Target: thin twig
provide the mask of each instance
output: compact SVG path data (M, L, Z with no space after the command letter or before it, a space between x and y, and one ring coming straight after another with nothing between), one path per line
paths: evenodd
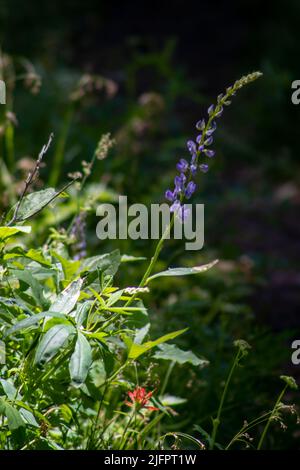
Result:
M34 169L30 172L29 172L27 177L25 181L25 185L20 197L18 201L12 218L8 224L8 226L13 224L18 218L18 213L22 202L31 185L32 185L39 171L42 160L44 156L47 152L50 146L53 139L54 135L55 134L51 133L48 140L47 144L43 145L43 146L38 156Z

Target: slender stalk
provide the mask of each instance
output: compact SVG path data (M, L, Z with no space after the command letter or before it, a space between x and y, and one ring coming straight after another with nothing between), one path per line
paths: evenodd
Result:
M235 369L238 364L241 357L241 352L242 352L241 348L239 348L234 360L228 376L223 391L216 418L213 419L213 425L212 436L210 442L210 447L209 445L210 450L213 450L215 444L218 428L220 424L221 421L220 421L223 408L228 389Z
M126 440L126 435L129 427L133 420L136 414L136 410L134 409L133 409L131 414L129 420L128 420L123 432L121 439L121 444L120 442L119 450L123 450L124 447L127 441L129 436L128 436Z
M261 450L261 448L268 430L272 420L283 397L285 393L288 386L288 384L286 384L282 391L279 395L272 411L266 424L262 434L259 441L258 445L257 450Z

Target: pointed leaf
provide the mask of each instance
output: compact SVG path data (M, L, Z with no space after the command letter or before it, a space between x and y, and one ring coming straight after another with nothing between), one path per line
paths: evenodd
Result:
M203 367L207 366L209 362L206 360L198 358L193 352L189 351L185 351L179 348L173 344L162 344L158 346L158 351L155 352L154 356L156 359L160 359L169 360L176 363L183 364L188 362L195 366Z
M47 362L52 359L59 350L63 347L70 335L70 334L75 332L74 328L70 325L60 324L62 325L56 325L49 330L47 332L43 337L38 346L35 356L35 364L43 363Z
M67 314L71 312L74 308L78 300L83 282L82 278L74 281L65 289L60 293L55 301L51 306L50 311L55 312Z
M171 268L165 271L155 274L147 279L147 283L158 277L175 276L183 276L190 275L199 274L206 271L210 269L216 264L218 263L218 260L214 260L214 261L205 265L192 267L193 268Z
M24 233L30 233L31 231L31 227L29 226L13 226L11 227L0 227L0 241L3 241L12 236L16 235L16 234L21 232Z
M74 351L71 357L69 369L71 378L73 382L77 385L79 385L85 382L88 372L92 362L92 351L89 343L85 336L79 332L78 335Z
M141 355L162 343L163 343L175 338L180 335L184 333L188 329L183 329L165 335L161 337L156 340L147 342L142 344L133 343L130 349L128 357L131 359L135 359L139 357Z

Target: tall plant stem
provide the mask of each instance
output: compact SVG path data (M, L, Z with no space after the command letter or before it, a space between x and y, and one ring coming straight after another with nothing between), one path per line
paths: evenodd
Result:
M148 266L138 287L141 288L145 286L153 270L157 260L163 247L165 241L169 235L174 223L174 213L169 224L166 228L161 238L158 242L156 246L156 248ZM130 305L135 299L137 295L138 294L134 294L127 302L125 305L126 306Z
M213 419L213 425L212 436L210 442L210 447L209 445L210 450L213 450L215 443L218 429L225 400L231 380L235 369L238 364L240 359L242 355L241 352L241 348L239 348L234 360L228 376L223 391L218 409L216 418Z
M258 445L257 450L261 450L261 448L268 430L272 420L281 401L285 393L288 386L288 384L286 384L282 391L279 395L272 411L266 424L262 434L259 441Z

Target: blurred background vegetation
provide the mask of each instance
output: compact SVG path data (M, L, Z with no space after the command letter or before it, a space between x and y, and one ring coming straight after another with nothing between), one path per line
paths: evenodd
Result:
M81 161L90 159L102 133L111 132L117 143L111 155L94 170L89 190L93 203L87 219L89 255L120 247L123 253L151 257L153 244L145 241L100 242L95 235L97 220L95 209L97 202L114 200L118 194L127 194L129 202L159 203L174 177L176 161L185 155L185 141L195 135L193 124L205 114L207 107L224 88L245 73L260 69L264 74L263 78L240 93L222 118L216 135L216 156L208 174L202 176L195 202L205 204L205 247L199 252L187 252L179 241L170 242L163 252L159 268L178 265L196 265L217 257L221 260L219 267L200 277L154 283L150 304L157 334L187 326L191 330L180 340L181 344L210 360L210 366L202 371L182 366L171 373L169 392L188 400L177 408L177 428L191 431L194 425L207 426L210 414L216 410L222 384L233 356L232 340L242 337L253 346L246 366L239 373L231 390L223 432L229 437L258 411L262 412L272 407L275 394L281 387L278 375L284 372L299 378L299 367L291 365L291 342L300 335L299 307L300 303L299 242L300 229L299 208L300 201L299 142L300 109L291 104L291 82L300 78L300 65L298 58L300 5L298 1L273 2L264 15L260 1L199 2L197 7L191 2L114 2L94 0L49 2L12 0L2 0L0 6L0 38L1 52L0 73L6 82L8 94L7 105L0 108L0 204L2 212L13 202L31 162L53 130L55 139L38 184L62 186L70 171L81 170ZM284 433L275 427L268 444L270 448L299 448L295 419L288 417L288 430ZM136 285L144 267L143 263L128 265L119 276L119 285ZM66 223L73 212L68 201L58 213L50 213L44 224ZM45 226L36 225L34 240L37 246L47 238ZM162 377L161 365L154 365L154 379Z

